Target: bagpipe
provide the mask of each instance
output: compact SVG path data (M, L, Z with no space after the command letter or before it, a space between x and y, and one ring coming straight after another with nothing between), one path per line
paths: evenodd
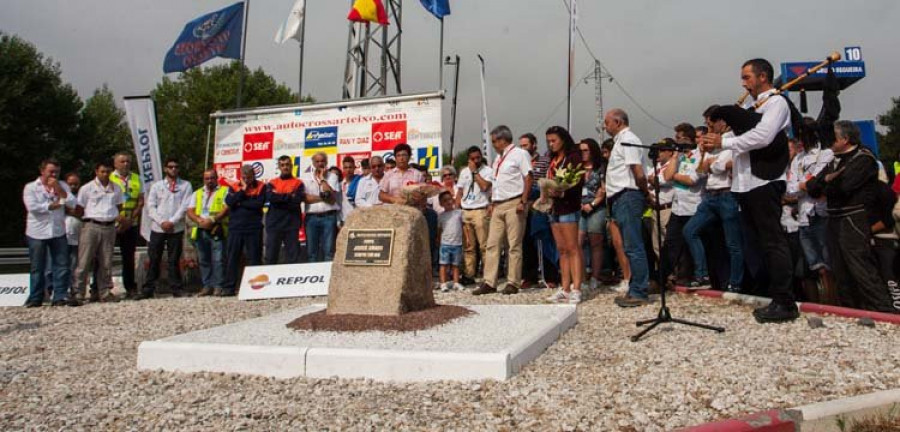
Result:
M821 140L828 147L833 141L833 123L839 118L840 106L837 98L840 88L833 71L829 68L824 89L822 110L815 124L805 124L803 117L787 96L783 94L809 76L841 59L840 53L834 52L824 61L808 69L802 74L780 87L776 91L745 108L743 105L750 93L746 91L739 99L737 104L721 106L712 112L709 118L714 121L721 119L728 125L737 137L756 127L764 115L756 111L774 97L784 97L788 104L791 114L792 135L797 138ZM754 175L765 180L774 180L783 174L789 163L788 134L782 129L768 146L750 151L751 170Z

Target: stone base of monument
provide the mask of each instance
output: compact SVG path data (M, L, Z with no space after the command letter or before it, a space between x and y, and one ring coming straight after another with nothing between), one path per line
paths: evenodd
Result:
M358 332L300 331L288 328L287 324L302 316L324 310L325 305L314 305L256 319L141 343L138 352L138 368L144 370L161 370L190 373L199 372L219 372L285 378L303 377L318 378L366 378L381 381L412 381L508 379L537 357L577 322L575 305L491 305L467 306L473 313L433 328L411 332L390 332L374 331Z

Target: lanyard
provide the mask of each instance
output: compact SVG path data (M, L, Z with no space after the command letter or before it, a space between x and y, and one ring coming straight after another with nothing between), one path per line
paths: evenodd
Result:
M556 169L560 166L565 166L567 157L564 156L559 164L557 162L557 158L552 159L549 165L549 168L547 172L547 179L553 179L556 173Z
M499 181L499 173L503 163L506 157L512 152L513 148L511 143L507 148L507 149L501 157L498 162L497 167L495 173L495 180Z

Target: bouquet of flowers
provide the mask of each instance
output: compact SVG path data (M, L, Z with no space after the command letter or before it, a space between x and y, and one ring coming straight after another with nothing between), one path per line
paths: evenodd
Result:
M585 172L580 163L574 167L569 166L557 170L553 179L542 178L538 180L538 184L540 191L540 197L533 205L534 210L544 213L549 213L552 208L552 203L551 199L555 196L559 196L564 192L578 184L584 176Z

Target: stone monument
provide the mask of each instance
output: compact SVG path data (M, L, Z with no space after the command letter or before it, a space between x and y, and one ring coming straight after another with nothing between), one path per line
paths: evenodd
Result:
M337 241L329 288L327 315L358 315L393 316L428 309L436 306L432 290L432 269L427 224L421 211L415 208L403 205L384 205L354 210L341 230Z

